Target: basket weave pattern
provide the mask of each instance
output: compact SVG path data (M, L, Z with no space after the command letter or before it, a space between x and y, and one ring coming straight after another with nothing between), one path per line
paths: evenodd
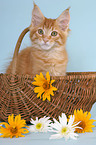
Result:
M58 119L58 116L63 112L67 114L67 115L72 114L75 109L83 109L83 111L90 111L90 110L92 106L96 101L96 73L91 73L87 72L85 73L81 72L83 73L69 73L64 77L52 77L50 78L55 79L55 81L53 85L58 89L56 92L54 92L55 95L51 97L51 101L45 100L47 101L42 101L41 99L37 98L37 94L34 93L34 87L32 84L33 80L32 76L26 75L21 75L23 76L17 75L0 74L0 120L7 121L9 115L13 113L16 115L21 113L22 118L27 119L25 120L29 121L31 117L35 119L36 116L40 117L47 116Z

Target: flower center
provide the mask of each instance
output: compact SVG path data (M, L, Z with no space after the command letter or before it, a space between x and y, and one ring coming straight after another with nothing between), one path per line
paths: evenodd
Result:
M68 132L68 128L67 127L63 127L61 131L62 134L66 134Z
M82 128L83 129L84 129L86 125L84 121L81 121L78 126Z
M42 126L42 124L41 123L37 123L36 128L37 129L39 130Z
M10 131L12 132L10 133L16 134L18 131L17 127L11 127Z
M44 81L43 87L46 91L47 90L50 88L50 84L46 81L45 83Z

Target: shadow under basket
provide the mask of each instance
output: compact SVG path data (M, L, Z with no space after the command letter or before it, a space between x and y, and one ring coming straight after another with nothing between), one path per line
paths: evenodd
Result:
M83 111L90 111L92 106L96 101L96 72L73 72L75 73L70 72L72 73L67 73L67 75L63 77L51 77L51 79L55 79L55 82L52 84L58 89L55 93L54 91L55 96L51 96L51 101L49 102L48 100L42 101L42 99L38 98L37 99L37 94L34 93L34 87L32 84L33 80L32 76L26 75L20 75L4 74L0 74L0 121L7 121L9 115L12 114L21 114L22 118L28 120L26 121L30 121L30 118L36 119L34 118L38 117L49 116L49 117L58 119L58 116L62 113L66 113L66 115L73 114L74 110L77 109L83 109Z

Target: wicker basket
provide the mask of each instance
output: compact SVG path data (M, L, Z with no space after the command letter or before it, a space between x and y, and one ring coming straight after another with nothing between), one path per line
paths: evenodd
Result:
M7 121L9 115L13 113L13 114L18 115L16 114L21 114L22 118L26 119L29 122L31 117L35 119L37 115L39 117L47 116L58 119L58 116L63 112L67 114L67 115L72 114L75 109L83 109L83 111L90 111L90 110L92 106L96 101L96 72L81 72L75 73L77 72L71 73L67 73L67 75L63 77L52 77L50 78L55 79L55 81L53 85L58 89L54 94L56 94L52 97L50 103L48 100L44 101L40 100L42 99L37 98L37 94L34 93L34 86L32 85L33 79L33 77L28 75L16 75L15 72L15 68L14 66L13 69L12 74L0 74L0 121ZM16 52L18 55L19 48L22 40L24 36L28 31L27 27L22 33L19 38L16 46L15 51L14 57L16 58ZM15 58L14 65L15 66L16 66L16 60Z

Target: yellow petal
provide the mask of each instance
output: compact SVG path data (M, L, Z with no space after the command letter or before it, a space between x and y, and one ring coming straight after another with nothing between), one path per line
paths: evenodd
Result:
M84 132L92 132L94 131L90 128L86 129L85 128Z
M50 81L50 76L48 71L46 74L46 78L49 83Z
M15 123L17 123L21 121L21 115L20 114L16 116L15 119Z
M26 121L25 120L21 120L16 124L18 128L19 129L23 127L27 127L24 125L26 125Z
M51 88L53 91L57 91L57 88L52 86Z
M47 98L50 102L50 99L51 101L50 94L47 90L43 95L43 100L44 102Z
M96 120L92 119L90 119L91 124L92 123L96 121Z
M33 82L32 84L36 86L42 86L44 82L43 81L39 81L37 82Z
M50 94L53 96L54 96L53 90Z
M1 137L5 138L6 136L6 138L10 137L10 134L4 134L0 136Z
M74 115L76 116L76 108L74 111Z
M38 99L40 97L41 100L41 94L39 93L38 92L37 97Z
M34 92L37 93L44 92L45 91L43 87L36 87L35 89L34 87Z
M46 80L41 72L40 75L35 75L37 76L33 79L37 82L44 81Z
M77 110L76 114L78 119L81 120L83 119L83 110L81 109L79 110Z
M9 128L10 125L8 123L4 122L2 122L1 124L0 122L1 125L5 125L6 128ZM0 125L0 127L1 127L1 126Z
M7 135L5 134L9 135L10 134L10 130L4 127L1 127L0 132L2 134L4 134Z
M51 81L50 85L51 84L55 82L55 80L51 80Z
M33 79L37 81L37 80L40 81L41 80L42 81L46 80L45 79L42 73L39 74L41 75L35 75L37 76Z
M28 129L22 129L24 128L20 129L20 132L24 134L29 133Z
M83 113L85 114L83 114L85 118L86 118L86 117L88 113L87 111L85 112Z
M14 114L10 115L8 117L8 122L11 126L13 124L14 120Z
M19 136L22 137L26 137L24 135L20 134Z
M53 91L51 88L50 89L46 91L47 95L53 94L51 95L54 96Z
M42 73L40 73L40 76L44 81L45 79Z
M43 96L43 101L45 101L47 97L46 98L46 93L44 93Z
M91 117L91 113L89 112L87 116L87 120L89 120Z
M79 112L81 114L83 114L83 110L81 108Z
M47 98L50 102L51 99L50 96L51 95L47 96Z
M88 125L88 127L92 128L96 126L94 125Z
M40 97L41 100L41 96L44 91L45 90L42 90L38 93L37 98Z

